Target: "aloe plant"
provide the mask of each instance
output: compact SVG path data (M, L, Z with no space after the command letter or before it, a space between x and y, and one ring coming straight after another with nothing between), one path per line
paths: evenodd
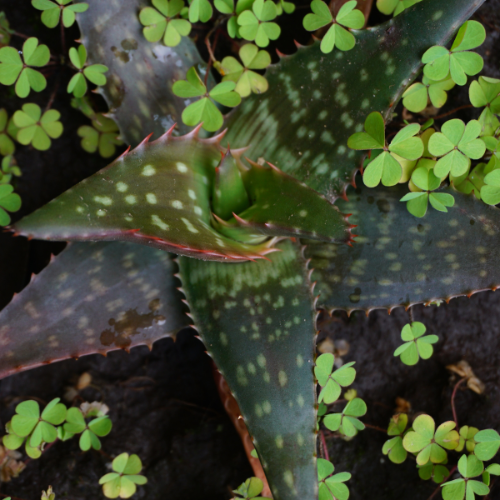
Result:
M400 202L399 188L363 189L348 202L345 191L361 165L362 153L347 150L348 136L362 131L366 115L377 110L387 122L402 94L422 67L421 56L430 46L444 44L484 0L423 0L380 27L356 33L356 45L348 52L321 53L319 41L270 67L266 75L270 89L264 94L251 96L227 119L228 133L203 139L199 128L176 138L171 117L181 116L185 103L171 94L173 80L183 80L191 63L200 59L190 41L181 41L170 64L158 64L166 48L145 41L136 12L148 2L129 0L117 4L88 0L89 8L78 18L89 63L109 67L103 91L124 140L136 148L12 227L19 234L55 240L76 240L0 313L0 376L63 358L146 344L193 324L237 399L276 500L318 497L318 474L316 462L316 397L313 371L318 289L322 306L330 310L387 308L445 299L494 286L498 272L495 265L498 212L458 192L446 223L432 210L422 222L412 217ZM109 49L124 43L122 25L132 34L118 57ZM460 250L467 246L479 256L474 260ZM95 27L110 22L105 38ZM137 62L134 67L117 62L131 57ZM363 409L344 414L353 419L365 413ZM352 220L360 237L353 243ZM177 262L164 250L180 255ZM157 140L148 142L151 131Z

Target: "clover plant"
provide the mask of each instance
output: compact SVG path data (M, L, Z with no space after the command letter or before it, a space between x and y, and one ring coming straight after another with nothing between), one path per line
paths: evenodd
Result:
M6 184L11 182L12 176L19 177L22 175L20 168L17 164L15 159L11 154L2 158L0 165L0 184Z
M268 47L270 40L275 40L280 36L281 30L278 24L272 22L278 15L278 10L275 3L271 0L254 0L252 6L252 10L245 10L238 15L237 19L239 35L246 40L253 41L260 47Z
M387 432L388 436L394 436L383 444L382 452L394 463L399 464L404 462L407 457L407 452L403 445L403 439L408 423L408 418L407 414L401 413L393 416L390 421Z
M81 434L79 444L82 451L87 451L91 448L97 450L101 450L101 443L99 438L108 435L112 428L112 423L108 416L103 416L95 418L87 423L83 414L79 408L70 408L67 413L66 419L67 423L64 424L65 439L67 439L77 434Z
M424 480L432 479L433 483L441 484L449 475L449 470L445 465L441 464L436 464L429 462L425 465L421 466L417 465L419 477Z
M383 13L383 14L396 16L402 12L406 9L417 3L423 0L377 0L376 5L379 11Z
M262 480L256 477L252 477L243 482L233 493L238 496L235 498L242 498L246 500L260 500L267 497L260 496L263 490L264 486Z
M119 131L115 122L111 119L106 117L101 113L97 113L92 116L92 126L85 125L79 126L77 133L82 138L81 145L84 150L90 153L95 153L97 150L102 158L108 158L114 155L116 151L116 146L120 146L124 143L119 137Z
M347 472L338 473L333 475L335 469L333 464L329 461L321 458L318 458L317 462L319 487L318 496L318 500L347 500L349 497L349 489L344 483L351 479L351 474Z
M475 447L475 443L474 436L480 431L476 427L466 426L461 426L459 433L460 438L459 440L459 444L455 451L460 452L465 449L467 452L472 453Z
M483 496L489 494L489 487L481 481L472 479L482 474L484 469L484 464L473 455L462 455L458 463L458 470L463 477L459 479L452 480L442 484L442 495L444 500L461 500L465 498L468 500L475 500L475 494Z
M341 413L335 413L326 415L323 420L324 425L330 430L334 431L338 431L348 437L352 437L356 435L358 431L364 430L365 426L358 418L365 415L367 411L366 403L361 398L356 398L351 401L350 400Z
M104 495L108 498L130 498L136 491L138 485L143 485L147 483L147 478L139 474L142 469L142 463L139 457L134 454L122 453L115 458L112 463L112 470L114 471L103 476L99 481L103 488Z
M13 141L8 132L8 125L9 119L7 111L3 107L0 111L0 155L5 156L14 154L15 149L15 145Z
M323 402L329 404L337 400L341 393L341 387L349 386L354 380L357 372L352 367L356 362L347 363L337 370L333 371L334 363L334 355L330 353L324 353L317 358L314 372L319 384L322 388L318 398L319 403Z
M406 342L395 350L394 356L400 356L402 362L409 366L417 364L420 358L424 359L428 359L432 356L433 352L432 344L438 342L439 338L435 335L430 335L422 336L426 333L426 328L424 324L420 322L413 322L404 326L401 332L401 338Z
M79 45L78 49L72 47L69 51L69 56L72 63L78 71L71 79L68 84L67 91L77 97L83 97L87 91L87 80L96 85L101 86L106 84L106 77L103 73L107 72L108 68L106 66L99 64L93 64L86 67L87 57L87 51L84 45Z
M11 220L9 214L6 212L14 212L18 211L21 207L21 199L18 194L13 192L14 188L9 184L4 184L0 183L0 226L4 226L9 224Z
M214 3L215 8L221 13L230 16L227 22L227 30L230 37L235 38L241 38L239 31L239 26L237 21L238 17L243 11L251 9L254 0L237 0L235 4L235 0L215 0Z
M474 454L479 460L486 461L491 459L495 456L498 451L500 447L500 436L496 430L490 429L478 431L474 436L474 440L476 444L474 448Z
M0 48L4 46L8 46L10 42L11 36L14 32L14 30L10 29L10 24L3 10L0 14Z
M500 126L500 122L495 115L500 114L500 80L483 76L480 76L478 80L472 82L469 88L469 96L471 104L477 108L484 108L480 116L479 121L482 127L481 136L492 136Z
M71 0L56 0L55 2L50 0L32 0L33 7L42 11L41 19L44 25L50 28L56 27L59 23L60 18L62 18L62 22L65 28L71 27L74 23L76 19L76 13L86 12L89 7L87 3L79 3L73 4Z
M412 84L403 94L403 105L410 111L419 113L427 107L429 99L431 104L437 108L443 107L447 100L448 96L447 91L451 90L455 85L455 82L450 78L446 78L440 81L434 81L425 76L424 76L421 83L420 82Z
M212 16L213 12L213 8L208 0L189 0L189 20L191 23L195 23L199 21L203 22L207 22Z

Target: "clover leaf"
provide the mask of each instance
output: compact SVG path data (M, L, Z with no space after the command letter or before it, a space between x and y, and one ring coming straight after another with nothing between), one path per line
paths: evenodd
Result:
M150 42L156 42L163 38L163 43L168 46L173 47L178 45L181 41L181 37L189 35L191 28L190 22L184 19L180 19L176 17L180 13L184 6L184 0L152 0L152 4L157 8L147 7L143 8L139 13L139 20L145 27L143 31L145 38Z
M8 422L5 427L7 434L3 436L2 440L4 447L10 450L15 450L21 447L25 441L25 450L28 456L33 459L39 459L42 453L40 447L31 447L29 443L30 440L29 437L21 437L14 433L12 429L12 423Z
M213 8L208 0L190 0L189 13L189 20L191 23L195 23L199 21L203 22L207 22L212 16L213 12Z
M0 167L0 184L7 184L11 182L12 176L20 177L22 175L19 167L18 167L15 159L12 155L8 155L3 158L2 159Z
M38 45L38 39L34 37L28 39L24 42L22 51L23 55L23 60L16 49L12 47L4 47L0 49L0 84L9 85L16 83L15 87L15 91L19 98L24 98L28 96L31 89L37 92L44 90L47 84L45 77L38 71L31 68L33 67L42 67L46 65L50 58L50 51L46 45Z
M424 69L424 73L430 80L439 81L445 79L449 74L455 83L462 86L467 83L467 75L473 76L477 74L482 70L484 63L483 59L479 54L468 51L481 45L487 36L484 27L478 21L467 21L461 27L450 50L442 46L433 46L424 53L421 60L425 64Z
M116 146L123 145L123 141L118 137L119 133L118 127L113 120L104 116L100 113L97 113L92 121L92 126L84 125L79 127L77 131L78 135L82 138L81 145L84 150L90 153L94 153L98 150L100 155L104 158L108 158L114 155L116 151Z
M251 10L254 0L237 0L236 6L233 0L215 0L214 3L215 8L220 12L227 15L231 15L227 22L227 30L229 35L233 38L237 37L241 38L239 31L239 26L237 21L237 17L245 10Z
M4 226L9 225L11 221L10 217L6 211L13 212L18 211L21 207L21 199L17 193L13 193L14 188L9 184L0 184L0 226Z
M279 25L271 21L277 17L278 13L275 3L271 0L255 0L252 6L252 10L246 10L237 16L237 22L239 26L239 33L242 38L249 41L254 41L260 47L264 47L268 46L270 40L276 40L279 36L281 32Z
M479 81L473 81L469 88L469 95L471 103L475 107L482 107L486 108L482 112L479 121L482 127L481 136L486 136L493 135L500 125L500 122L495 115L500 113L500 80L487 77L479 77Z
M459 433L460 438L459 440L459 444L455 451L460 452L465 448L470 454L474 451L475 445L474 437L479 431L477 428L468 426L461 426Z
M174 83L173 88L174 95L184 98L200 97L202 98L188 105L184 110L182 114L182 119L185 124L190 126L194 126L202 122L205 130L212 132L217 130L223 125L223 118L221 113L215 105L213 100L225 106L234 107L241 103L241 96L234 90L237 85L233 82L227 81L219 83L208 92L206 86L200 78L194 67L187 71L186 80L180 80Z
M475 500L475 494L483 496L489 494L489 489L487 485L479 481L469 479L480 475L483 471L484 467L482 462L473 455L462 455L458 463L458 469L463 478L447 482L441 485L443 487L442 494L444 500L462 500L465 498L468 500Z
M260 94L267 91L268 87L268 83L265 77L251 70L256 69L260 70L265 68L271 64L271 58L268 52L264 50L259 50L254 44L245 44L239 51L240 58L243 63L243 67L234 57L228 56L221 61L221 72L224 75L222 81L232 81L236 84L235 91L242 97L247 97L252 92Z
M419 124L408 125L399 131L387 147L385 139L385 124L382 115L378 112L372 112L367 117L364 124L365 132L356 133L349 137L348 145L351 149L362 150L383 150L383 152L374 158L364 170L363 179L366 186L375 188L381 181L384 186L392 186L398 183L402 176L402 167L395 156L410 160L415 160L421 157L424 151L423 143L420 137L415 137L421 129Z
M473 192L475 197L480 200L481 198L481 191L484 185L484 178L486 174L485 169L488 166L484 163L480 163L470 172L457 177L451 176L451 180L453 185L457 191L467 194Z
M403 443L404 448L409 452L417 454L417 465L425 465L430 461L433 463L442 463L446 460L447 456L445 449L452 450L458 446L459 440L459 435L457 431L453 430L456 426L455 422L449 421L442 424L435 430L435 421L428 415L420 415L415 420L413 424L413 429L404 436Z
M87 451L91 448L97 450L101 450L101 443L98 437L104 437L110 433L112 426L112 421L106 416L98 417L87 423L82 412L79 408L70 408L67 413L66 418L66 422L64 425L64 430L65 436L72 436L76 434L81 434L79 442L79 445L82 451Z
M490 485L490 475L492 474L498 476L500 476L500 465L498 464L490 464L485 470L482 475L482 479L484 483L488 486Z
M309 31L315 31L329 24L333 23L322 39L320 48L323 53L330 53L336 45L340 50L345 51L351 50L355 44L355 38L349 29L360 29L364 26L365 20L363 13L355 8L357 4L356 0L349 1L340 8L336 17L334 18L327 4L321 0L313 0L311 4L312 13L306 15L303 22L304 28Z
M279 0L277 7L278 15L282 15L283 12L290 14L294 12L295 10L295 6L292 2L288 2L284 0Z
M14 154L15 149L15 145L8 133L8 115L6 110L3 107L0 111L0 155L5 156Z
M401 332L401 338L406 342L395 350L394 356L400 356L403 363L410 366L417 364L420 358L425 359L429 359L433 353L433 348L431 344L438 342L439 338L435 335L431 335L423 336L426 331L426 328L424 324L420 322L413 322L404 326Z
M429 141L428 147L431 154L437 157L441 157L434 168L434 172L437 177L442 178L450 173L454 176L459 176L467 172L470 166L470 159L478 159L482 157L486 151L486 147L483 141L478 138L481 132L481 124L476 120L471 120L466 125L461 119L453 119L444 123L440 132L433 134Z
M334 361L334 356L330 353L324 353L317 358L314 372L319 384L322 388L318 398L319 403L323 402L329 404L337 400L341 393L341 387L349 386L354 380L357 372L352 367L355 363L351 362L344 365L336 371L333 371Z
M454 87L455 83L451 78L447 78L441 81L434 81L424 76L421 83L414 83L403 93L403 104L409 111L417 113L427 108L428 100L437 108L443 107L446 102L448 96L446 92Z
M492 154L490 159L485 170L487 174L488 173L493 170L500 167L500 139L490 136L486 136L481 138L486 146L487 150L491 152Z
M238 498L242 497L243 499L248 500L252 499L255 500L260 500L264 498L260 496L264 486L262 480L256 477L251 477L243 483L235 490L232 492L236 495L238 495Z
M87 83L86 79L98 86L105 85L107 80L103 73L108 71L108 67L101 64L95 64L85 67L87 59L87 51L84 45L80 45L77 49L73 47L69 49L69 56L72 63L78 71L71 79L68 84L67 91L69 93L73 93L74 96L78 98L83 97L87 91Z
M32 144L34 148L43 151L48 150L51 145L51 139L59 138L63 131L63 126L59 120L61 114L56 110L49 110L43 113L38 105L31 103L27 103L22 106L22 110L15 111L13 118L15 124L19 129L17 136L17 141L24 145Z
M32 0L32 6L39 10L43 11L41 17L43 24L49 28L54 28L59 24L59 20L61 16L64 27L68 28L72 26L76 19L75 13L79 13L87 11L89 5L85 3L70 4L71 0L56 0L56 3L50 0Z
M399 464L404 462L407 457L407 452L403 446L403 437L408 421L408 416L405 414L399 414L392 417L390 421L387 433L390 436L394 436L383 444L382 452L394 463Z
M474 449L474 453L476 457L480 460L485 461L492 459L498 451L500 447L500 436L496 430L490 429L479 431L479 432L475 434L474 439L476 445Z
M12 34L16 32L10 28L10 24L3 10L0 14L0 47L9 45L10 39Z
M359 398L355 398L347 404L342 413L330 414L324 417L323 422L327 428L333 431L338 431L348 437L352 437L365 428L364 424L356 418L366 414L367 410L366 402Z
M376 6L380 12L387 15L391 15L396 16L402 12L406 9L417 3L423 0L377 0Z
M113 472L107 474L100 478L99 484L103 485L103 493L108 498L130 498L136 491L136 485L143 485L147 483L147 478L139 474L142 468L142 463L139 457L134 454L129 456L129 453L122 453L113 460L112 465Z
M344 483L351 479L351 474L347 472L338 473L332 476L334 469L333 464L327 460L318 457L317 462L319 487L318 496L318 500L347 500L349 496L349 489Z
M448 468L443 465L439 464L434 464L430 462L425 465L421 466L417 465L419 476L421 479L426 480L432 479L435 483L440 484L449 476L449 472Z

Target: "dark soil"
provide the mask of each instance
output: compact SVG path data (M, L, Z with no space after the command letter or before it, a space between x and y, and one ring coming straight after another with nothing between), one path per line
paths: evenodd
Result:
M0 429L11 418L16 404L27 398L36 398L43 403L64 395L67 387L75 384L81 374L90 373L93 382L78 395L84 401L103 400L109 407L114 426L112 433L103 440L103 452L81 453L76 442L58 443L45 452L42 459L30 462L19 478L0 485L0 493L26 500L39 499L41 490L52 484L59 498L66 497L76 500L102 498L96 481L106 472L111 457L121 452L138 453L144 462L149 484L139 490L136 498L199 500L221 500L230 498L230 491L252 474L238 437L222 407L212 377L211 362L191 329L178 335L176 343L166 339L156 343L151 353L145 348L135 348L131 354L115 352L106 357L90 356L77 361L70 360L0 380ZM488 292L454 300L448 305L413 308L413 317L427 324L428 332L440 336L434 357L413 367L406 367L391 355L399 343L400 328L408 321L408 314L399 308L390 316L384 311L374 312L367 317L357 312L349 319L342 313L324 322L321 339L328 335L335 343L344 338L351 346L343 361L356 361L358 376L354 386L369 408L365 423L385 429L394 409L397 396L411 403L412 413L426 412L441 422L452 418L450 400L454 382L445 366L463 360L467 361L486 388L484 394L478 395L467 389L460 389L455 399L459 423L484 428L500 428L500 294ZM19 146L15 155L24 173L16 188L23 198L23 210L15 217L25 215L109 163L96 155L88 155L81 150L76 129L87 120L70 106L65 89L69 75L52 74L47 91L29 96L29 102L36 102L43 108L49 100L56 80L62 79L53 106L62 113L65 132L46 153ZM382 432L369 428L352 440L329 439L329 451L337 470L349 470L353 475L350 485L352 500L425 500L432 495L436 485L419 480L413 459L397 467L380 453L386 437ZM47 264L51 252L59 252L64 245L30 241L0 233L0 308L26 285L32 272L38 272ZM32 9L28 0L0 0L0 9L5 11L13 27L29 36L37 36L56 53L60 50L59 30L47 30L39 21L39 12ZM476 16L488 30L488 38L482 50L486 60L484 75L500 78L500 0L488 0ZM295 23L289 20L279 50L291 53L297 32ZM468 103L466 88L452 90L445 112ZM19 100L3 86L0 105L11 113L19 107ZM489 499L500 499L500 480L493 489ZM65 34L68 41L79 37L75 27ZM471 110L463 110L458 116L468 119L473 118ZM105 106L94 96L96 106ZM299 40L304 43L308 38L300 34ZM16 38L16 46L22 44L22 39ZM450 463L455 464L452 452Z

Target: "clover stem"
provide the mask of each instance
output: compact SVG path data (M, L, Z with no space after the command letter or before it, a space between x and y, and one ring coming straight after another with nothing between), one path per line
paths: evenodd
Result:
M15 32L10 33L13 34L11 35L17 36L24 39L28 39L29 38L28 36L21 33L15 31Z
M451 400L451 404L454 422L455 422L457 428L458 430L458 420L456 412L455 403L455 398L458 388L466 379L462 377L455 385L452 393Z
M42 454L49 450L51 447L59 441L59 438L56 439L56 440L51 443L48 443L44 448L42 451ZM24 464L25 466L29 464L32 460L32 459L28 457L24 462ZM12 498L14 498L13 496Z
M377 426L369 424L363 422L365 426L365 427L376 430L385 434L387 434L387 430Z
M323 430L320 430L320 436L322 447L324 454L325 459L329 461L330 460L329 457L326 440L324 434Z
M67 56L66 55L66 43L65 38L64 25L61 17L60 22L61 41L62 51L63 57Z
M427 500L431 500L435 497L438 492L442 490L441 486L438 486ZM443 479L443 482L446 482L452 475L456 470L458 466L454 466L450 471L447 477Z
M412 307L409 307L408 310L407 309L409 315L410 321L412 324L414 321Z
M440 119L455 113L463 109L468 109L473 107L473 105L471 104L467 104L456 108L450 111L434 117L434 120Z
M45 112L50 109L51 106L56 96L60 83L60 72L61 70L59 69L56 83L53 90L48 102L45 108L44 112Z

